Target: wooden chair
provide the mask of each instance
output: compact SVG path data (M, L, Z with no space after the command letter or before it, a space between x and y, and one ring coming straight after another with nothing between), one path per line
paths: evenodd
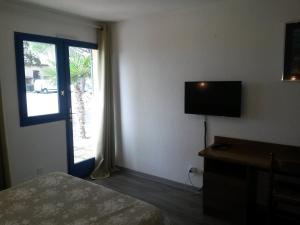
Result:
M271 156L270 179L269 205L269 225L273 225L282 224L286 225L291 224L296 225L300 225L300 163L295 161L287 161L277 160L274 154L272 152Z

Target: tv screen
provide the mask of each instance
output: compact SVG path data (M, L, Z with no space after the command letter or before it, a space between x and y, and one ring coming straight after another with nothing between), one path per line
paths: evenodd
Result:
M214 115L219 116L240 117L241 113L241 91L242 81L199 81L197 82L185 82L185 113L190 114Z

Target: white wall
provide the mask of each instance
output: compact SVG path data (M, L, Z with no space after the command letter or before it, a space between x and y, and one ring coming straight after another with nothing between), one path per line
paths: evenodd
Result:
M95 29L91 27L92 22L81 19L72 18L71 16L64 16L34 9L25 9L21 6L11 6L0 2L0 69L4 113L10 169L13 185L35 176L37 168L42 168L44 173L52 171L67 171L66 133L64 121L50 123L20 128L19 123L19 115L17 93L16 68L15 64L14 43L14 31L53 36L64 36L68 38L96 43L96 33Z
M210 142L214 135L218 135L300 146L300 83L284 83L280 81L283 67L284 35L285 23L296 19L300 20L300 2L296 0L225 0L205 5L201 8L135 19L115 24L113 32L114 38L114 74L119 80L120 87L121 119L122 130L121 135L121 145L119 149L117 161L119 165L132 169L183 183L187 182L187 168L190 163L202 170L204 161L196 155L203 146L203 116L184 114L184 81L205 80L240 80L244 82L243 104L243 113L242 118L208 117ZM202 185L201 176L197 176L192 178L198 187Z

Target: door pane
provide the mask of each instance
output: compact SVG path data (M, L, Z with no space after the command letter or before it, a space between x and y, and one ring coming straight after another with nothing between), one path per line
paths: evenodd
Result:
M93 132L93 112L93 101L94 97L93 78L93 50L91 49L75 47L69 47L70 78L71 82L71 106L72 104L71 112L73 140L74 163L77 163L95 157L95 144Z
M27 113L28 117L43 115L47 115L52 114L59 113L58 93L57 74L56 51L56 46L53 44L43 43L41 42L23 41L24 58L25 74L26 92L27 108Z

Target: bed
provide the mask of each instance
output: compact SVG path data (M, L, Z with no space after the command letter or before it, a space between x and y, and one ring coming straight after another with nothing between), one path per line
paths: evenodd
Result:
M36 178L6 190L0 192L0 224L3 225L169 225L169 221L165 218L160 210L153 206L147 203L96 184L62 173L57 172Z

